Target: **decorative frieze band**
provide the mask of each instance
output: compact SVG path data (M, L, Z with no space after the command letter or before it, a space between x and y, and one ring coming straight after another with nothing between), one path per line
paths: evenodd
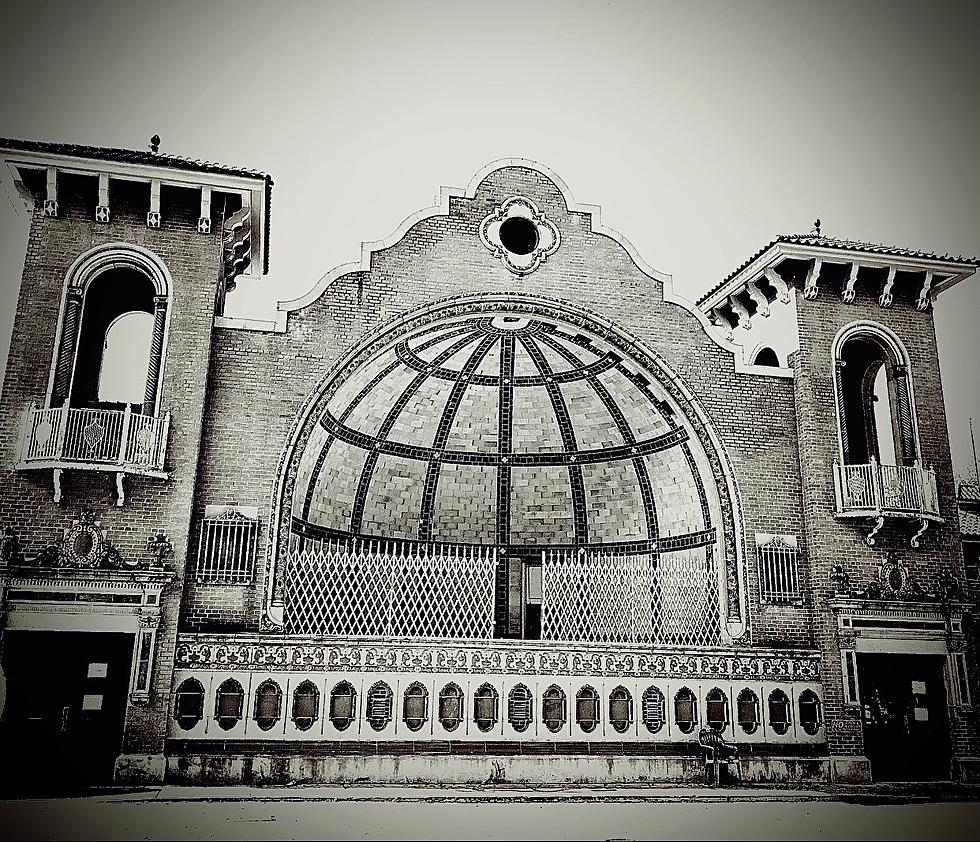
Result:
M249 642L186 634L178 639L175 667L182 669L290 671L303 670L482 674L486 673L564 675L589 677L698 678L815 681L820 678L820 659L817 653L784 654L743 652L699 653L630 650L618 648L564 650L558 647L432 644L428 645L370 642L364 644L267 641L257 640Z

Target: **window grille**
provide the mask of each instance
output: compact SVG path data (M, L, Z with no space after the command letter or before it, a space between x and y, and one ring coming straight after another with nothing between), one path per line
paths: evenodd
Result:
M625 733L629 728L633 720L633 711L632 696L626 688L620 686L615 688L610 694L609 701L609 721L616 733Z
M771 603L794 603L802 601L798 563L798 541L795 535L772 535L756 533L758 571L761 599Z
M582 730L589 733L595 729L599 721L599 697L595 689L588 685L580 689L576 697L576 721Z
M508 695L508 721L517 732L524 732L528 728L532 720L532 693L524 684L517 684Z
M346 730L354 720L355 714L356 694L352 685L348 682L344 681L335 686L331 693L329 713L329 718L334 727L340 731Z
M242 718L244 701L244 692L240 684L234 679L228 679L220 685L216 694L215 709L215 718L220 728L227 731L234 727Z
M200 682L193 678L189 678L182 682L176 691L175 698L174 719L183 730L189 730L204 718L204 689Z
M410 731L418 731L423 727L428 718L428 691L420 682L414 682L405 690L403 702L403 720Z
M744 689L739 695L737 701L737 712L739 725L745 733L752 734L757 731L760 723L759 706L759 701L757 696L751 689Z
M715 687L706 697L706 722L709 728L716 732L720 732L724 731L728 723L727 698L723 691Z
M490 547L437 547L426 545L403 545L393 542L344 543L317 542L313 548L295 552L287 559L284 586L285 629L287 634L460 639L492 639L494 626L494 587L497 549Z
M439 695L439 720L445 730L452 732L460 725L463 717L463 694L461 688L453 682L443 688Z
M270 679L260 685L256 692L255 699L254 719L260 730L266 731L271 730L281 717L282 697L282 692L278 684Z
M257 548L259 525L257 507L206 506L205 517L201 524L196 571L197 580L203 582L226 583L248 583L252 581Z
M816 734L820 726L820 703L816 694L812 690L806 689L800 696L798 701L799 709L799 721L802 728L807 734L812 736Z
M372 686L368 692L366 704L366 717L368 722L375 731L381 731L389 724L392 718L393 693L390 687L383 681L379 681Z
M658 557L647 554L599 553L561 551L547 551L542 554L543 587L542 638L548 640L712 646L718 643L720 632L718 575L712 547L668 552Z
M547 729L553 733L560 731L565 725L567 718L567 703L564 691L556 685L552 685L544 693L542 699L542 719Z
M666 719L664 696L656 686L650 686L645 691L642 697L642 712L644 725L651 734L656 734L662 729Z
M318 717L319 709L319 692L316 686L310 681L305 681L296 687L293 696L292 719L297 729L304 731L310 729Z
M495 726L498 720L498 694L495 688L488 684L483 684L474 695L474 721L481 732L488 732Z
M675 722L682 733L689 734L694 731L697 720L696 699L692 691L685 687L678 691L674 698L675 716Z
M788 732L790 725L790 705L788 697L782 690L776 689L770 694L768 702L769 726L777 735L784 735Z

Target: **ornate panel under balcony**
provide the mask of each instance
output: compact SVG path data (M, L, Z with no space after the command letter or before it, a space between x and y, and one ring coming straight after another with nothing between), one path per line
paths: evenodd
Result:
M915 519L920 522L919 528L911 540L912 547L917 546L930 521L941 522L935 472L932 468L926 469L917 464L906 466L886 465L873 461L866 464L834 465L836 501L836 516L843 518L871 518L875 522L866 540L869 545L873 545L886 517Z
M55 502L61 502L60 475L63 470L90 470L115 472L117 479L118 505L125 503L121 477L127 474L161 478L168 478L164 467L171 415L156 416L134 413L129 406L124 410L93 409L73 407L39 408L34 403L27 416L21 457L17 470L53 469Z

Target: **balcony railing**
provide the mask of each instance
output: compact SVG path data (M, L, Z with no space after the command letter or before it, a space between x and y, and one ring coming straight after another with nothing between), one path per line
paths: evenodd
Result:
M72 407L39 408L34 404L27 416L22 455L18 468L85 468L164 477L164 465L170 421L169 413L159 417L134 413L129 406L123 411Z
M835 465L835 484L837 503L837 515L842 516L889 516L940 519L935 470L923 468L917 464L910 466L886 465L873 461L867 464Z

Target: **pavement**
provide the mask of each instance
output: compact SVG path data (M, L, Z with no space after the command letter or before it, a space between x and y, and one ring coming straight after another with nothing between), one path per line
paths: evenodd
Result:
M377 785L250 787L202 787L174 786L94 791L79 797L0 800L0 839L126 839L597 839L602 840L679 839L980 839L980 788L948 784L916 786L915 792L894 785L781 788L768 786L729 788L659 785L627 786L389 786Z

